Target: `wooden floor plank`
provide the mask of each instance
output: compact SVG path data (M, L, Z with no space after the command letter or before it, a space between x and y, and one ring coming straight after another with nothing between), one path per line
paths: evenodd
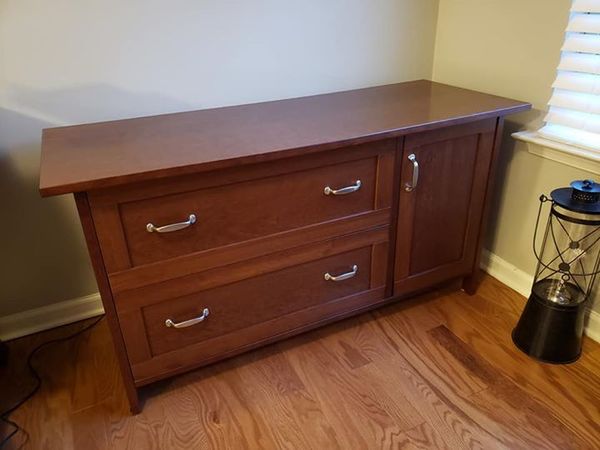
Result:
M439 320L434 320L435 316L428 312L426 308L427 302L403 311L399 315L394 308L375 312L381 324L391 325L399 335L403 336L406 342L410 342L413 350L418 358L434 372L445 378L445 382L451 386L452 390L464 396L471 395L482 390L487 387L484 381L476 377L465 368L457 364L454 358L450 357L447 351L430 339L426 332L444 323Z
M109 447L109 442L107 432L106 422L104 415L106 409L106 405L95 405L91 407L75 413L70 416L71 425L73 437L73 446L77 449L102 450Z
M240 388L236 385L239 381L232 367L225 370L221 367L216 372L211 372L211 376L189 386L195 393L195 401L199 406L202 422L205 426L210 438L210 448L257 448L272 449L277 448L270 426L264 419L256 413L255 408L240 392ZM210 396L207 396L207 388Z
M300 376L306 386L309 393L316 398L322 408L329 423L339 430L337 434L342 442L342 448L350 448L365 449L378 447L384 444L391 434L402 430L402 425L397 423L370 393L365 392L359 384L359 380L352 373L339 371L339 365L330 359L330 355L320 346L318 339L308 344L303 346L301 352L291 352L287 355L293 368Z
M253 363L238 372L240 378L255 375L256 385L263 394L261 405L271 424L275 422L268 416L272 416L272 404L279 399L283 407L294 426L295 431L300 435L310 435L310 439L305 441L305 445L291 447L296 448L333 449L340 448L340 438L321 410L320 405L310 393L298 374L292 366L284 351L277 344L258 353L261 359L253 359ZM287 423L282 423L280 429L287 430Z
M513 448L519 445L518 438L503 429L501 424L489 419L469 400L469 396L456 389L457 383L453 380L437 365L421 358L423 354L419 348L421 340L412 333L407 335L403 334L407 327L405 321L398 321L395 315L391 321L389 316L379 318L377 323L381 330L393 345L397 353L403 357L406 367L404 373L411 378L416 389L426 393L426 397L435 398L434 404L445 420L449 433L454 432L467 448ZM449 355L445 355L446 361L450 363Z
M597 371L590 370L590 358L586 351L578 363L558 366L540 363L528 357L513 346L510 333L518 317L509 317L507 311L491 312L498 307L491 306L484 298L476 296L476 301L467 303L470 297L459 294L454 294L437 302L432 308L445 316L449 329L460 338L498 367L513 381L523 388L538 401L556 413L561 420L567 424L574 433L579 434L596 448L600 448L600 385ZM598 347L597 343L588 340L587 347L593 349Z
M371 399L390 416L395 419L396 424L407 430L421 424L425 421L414 405L397 389L393 387L396 382L394 374L384 373L369 361L368 357L361 346L368 337L364 326L357 320L343 330L334 328L323 334L319 334L315 344L321 350L323 357L334 364L334 368L338 370L340 374L345 373L353 374L346 378L341 386L341 393L358 392ZM373 376L367 377L362 376L366 366L369 366L370 372ZM358 359L360 364L355 363Z
M458 338L444 326L440 326L428 331L434 340L447 350L458 362L487 384L488 388L483 392L475 393L470 400L477 399L476 403L485 411L488 417L502 417L509 420L511 431L519 436L520 440L525 444L522 448L529 448L533 447L562 449L575 448L581 448L583 444L550 410L535 400L524 390L495 368Z
M418 426L401 434L397 439L394 447L405 450L439 449L446 450L450 450L450 449L428 422L426 422Z
M415 369L405 358L397 346L382 331L377 320L358 318L360 324L354 327L346 327L347 330L358 330L354 335L360 335L362 343L369 342L361 348L364 353L374 364L365 365L357 369L363 378L370 383L376 383L380 381L395 398L405 398L418 409L419 415L436 429L445 445L453 449L466 448L484 448L483 443L493 444L495 448L499 448L496 442L485 437L481 439L476 425L470 424L468 419L464 420L460 412L444 401L427 380L423 379ZM403 309L402 304L398 308Z
M106 322L70 341L52 344L34 360L44 381L41 391L11 416L31 434L23 448L72 449L181 449L185 448L230 449L298 449L441 448L445 449L476 448L600 448L600 345L586 338L582 359L568 366L554 366L537 362L515 348L509 337L524 304L524 298L494 279L486 276L476 296L445 288L408 301L401 302L148 387L144 411L136 416L130 416ZM32 386L24 361L27 353L39 343L74 332L90 322L83 322L10 342L11 366L0 370L0 406L6 407ZM23 441L22 433L11 448Z

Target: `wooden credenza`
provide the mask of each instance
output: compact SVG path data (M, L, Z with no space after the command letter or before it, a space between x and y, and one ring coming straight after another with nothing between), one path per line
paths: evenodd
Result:
M40 188L42 195L74 194L132 410L139 411L138 387L421 291L444 281L463 278L466 291L474 292L484 223L505 115L529 109L529 104L425 81L412 82L288 100L43 130Z

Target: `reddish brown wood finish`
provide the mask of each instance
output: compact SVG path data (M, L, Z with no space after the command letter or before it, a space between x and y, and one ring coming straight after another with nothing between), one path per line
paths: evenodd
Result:
M383 300L387 269L387 227L295 249L198 274L185 280L178 279L126 292L116 298L116 304L136 383L144 384L168 372L186 370L227 354L233 354L279 335L292 332ZM177 329L165 327L166 318L178 322L199 316L204 308L209 308L210 314L206 320L189 328ZM355 277L338 282L324 280L325 272L336 275L351 271L354 264L359 267Z
M43 195L83 190L75 196L132 410L139 411L137 387L357 313L450 279L464 278L464 288L470 292L476 287L474 273L478 267L492 172L498 153L503 115L530 108L527 104L424 81L269 103L45 130L40 189ZM190 228L163 235L145 231L148 221L158 226L184 220L192 212L199 220ZM206 321L187 329L166 328L164 320L183 321L199 314L205 306L212 312ZM351 185L359 178L362 189L346 196L325 196L322 188ZM349 271L353 264L359 265L357 277L338 283L324 281L323 274ZM407 193L403 188L412 176L411 152L417 155L421 171L417 189Z
M159 281L188 273L182 266L193 265L196 271L206 268L206 264L224 264L276 250L278 245L298 245L314 239L322 240L340 234L327 235L338 227L335 220L343 220L347 225L345 232L351 232L389 222L391 204L395 150L395 140L385 140L380 142L356 146L339 155L329 153L296 158L280 162L214 172L202 177L195 176L184 179L172 179L93 194L91 200L99 240L105 255L108 273L119 273L110 279L114 290L133 288L139 280ZM197 222L188 228L165 234L147 232L146 225L150 222L160 225L186 220L191 213L197 215ZM324 187L338 188L355 184L358 179L362 184L358 191L342 196L324 195ZM132 275L128 268L137 268Z
M529 108L529 104L423 80L406 83L279 101L67 127L44 130L41 164L40 189L42 195L54 195L77 191L84 191L140 181L187 174L282 158L376 140L518 112Z
M124 291L175 278L194 274L212 268L235 263L291 248L297 247L310 242L320 242L359 231L381 226L388 226L390 219L390 210L383 210L375 213L362 214L285 232L246 242L188 255L170 260L114 273L109 276L113 293L117 294Z
M86 193L78 193L74 196L96 279L100 293L107 320L112 336L113 342L117 356L124 385L132 413L137 414L140 410L140 404L138 394L134 384L132 373L121 331L121 327L114 303L100 248L97 239L94 224Z
M394 295L403 295L446 280L471 273L476 256L483 204L485 196L497 120L490 119L469 124L411 135L406 138L402 155L402 170L399 206L399 219L397 233ZM413 164L407 159L410 154L416 155L420 175L416 189L408 193L404 188L405 184L412 181Z
M366 158L361 160L242 183L138 201L120 205L120 213L131 262L134 267L183 255L247 241L307 226L374 210L377 158ZM184 229L164 234L147 232L146 225L152 223L159 226L188 220L190 213L197 217L196 223ZM354 185L358 179L363 183L358 191L340 197L323 195L324 186L342 187Z
M463 288L468 294L473 295L476 293L481 277L480 262L484 236L486 231L488 218L490 210L494 187L497 175L497 168L500 152L500 148L502 137L504 121L504 117L499 117L497 120L492 157L488 173L487 182L485 192L484 208L480 220L479 235L477 239L476 252L471 273L463 279Z

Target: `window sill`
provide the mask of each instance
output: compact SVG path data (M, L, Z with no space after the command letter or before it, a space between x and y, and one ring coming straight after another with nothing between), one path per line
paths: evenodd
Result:
M541 137L534 131L522 131L511 134L513 138L527 143L529 153L545 158L589 172L593 174L600 175L600 156L579 148L573 146L552 141Z

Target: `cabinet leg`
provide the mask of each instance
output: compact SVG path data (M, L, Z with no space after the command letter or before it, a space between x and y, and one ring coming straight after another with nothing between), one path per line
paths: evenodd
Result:
M141 412L141 406L139 394L138 389L134 386L126 386L126 391L131 413L132 415L136 415Z
M466 293L470 295L474 295L477 291L481 281L482 276L480 271L477 271L472 274L464 278L463 277L462 288Z

